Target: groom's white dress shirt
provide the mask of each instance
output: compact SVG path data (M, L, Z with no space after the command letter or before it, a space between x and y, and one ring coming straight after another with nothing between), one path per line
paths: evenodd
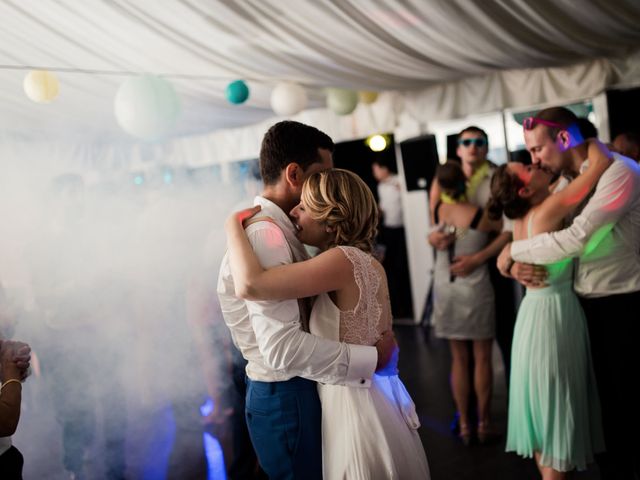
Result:
M302 329L298 300L258 301L247 301L236 297L227 254L225 254L220 269L217 289L224 318L230 330L234 342L248 362L246 373L251 380L267 382L282 381L299 376L323 383L361 387L369 387L377 362L377 351L375 347L340 343L315 336ZM308 257L303 245L295 236L296 230L287 215L274 203L258 195L253 203L263 207L257 217L270 217L277 225L269 221L251 223L245 231L262 266L268 268L304 260Z
M530 239L512 242L511 255L514 260L525 263L548 264L567 258L579 256L579 262L574 281L574 289L579 295L592 298L640 291L640 167L632 160L614 153L614 161L601 177L591 197L582 211L575 217L571 226L563 230L537 235ZM588 165L588 160L582 164L581 173Z

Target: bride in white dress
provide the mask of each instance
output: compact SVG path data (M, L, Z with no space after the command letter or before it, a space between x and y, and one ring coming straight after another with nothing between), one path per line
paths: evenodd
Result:
M244 232L243 221L259 211L259 206L232 215L226 223L230 261L237 295L250 300L290 299L317 296L310 316L309 329L315 335L352 344L374 345L383 331L391 329L391 314L386 276L380 263L371 255L378 217L376 203L367 185L356 175L346 170L335 169L314 174L305 182L300 203L290 213L298 231L297 236L303 243L320 248L323 252L309 260L265 270L261 267ZM370 389L318 384L322 406L323 472L324 480L361 479L430 479L427 460L417 430L420 425L413 402L397 374L397 356L385 370L374 375Z

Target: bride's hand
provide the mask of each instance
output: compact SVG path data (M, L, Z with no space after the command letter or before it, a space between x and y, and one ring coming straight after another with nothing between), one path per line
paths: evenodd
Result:
M237 212L232 213L228 218L225 224L225 228L228 230L229 228L239 224L244 226L244 222L252 217L256 214L261 210L261 205L257 205Z
M376 367L376 374L391 375L397 374L397 365L399 350L394 334L392 330L388 330L383 332L380 338L375 345L378 355L378 359Z
M590 164L595 164L598 162L609 162L612 157L612 154L605 144L595 138L591 138L586 141L588 149L587 156L589 160Z

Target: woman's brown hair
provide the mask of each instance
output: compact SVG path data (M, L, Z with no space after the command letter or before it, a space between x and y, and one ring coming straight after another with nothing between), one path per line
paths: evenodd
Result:
M507 218L516 219L524 217L531 207L530 203L519 195L519 190L525 186L523 181L509 171L506 163L497 168L493 175L491 182L491 197L488 203L487 208L489 218L496 220L500 219L503 213Z
M465 195L467 186L466 183L467 180L460 164L454 161L448 161L448 162L438 167L436 171L436 178L441 189L445 193L449 195L455 200L459 200Z

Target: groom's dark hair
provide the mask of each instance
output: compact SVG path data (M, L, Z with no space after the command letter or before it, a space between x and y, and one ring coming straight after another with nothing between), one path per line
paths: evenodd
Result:
M273 185L277 182L286 166L291 163L297 163L304 171L313 163L321 162L322 158L317 149L325 149L333 152L334 144L330 137L317 128L293 121L281 121L270 127L264 136L261 147L259 160L261 177L265 185Z
M569 129L570 126L574 125L578 125L578 117L570 110L564 107L550 107L539 111L535 115L536 118L564 126L562 128L544 125L550 137L555 140L559 132L563 129Z

